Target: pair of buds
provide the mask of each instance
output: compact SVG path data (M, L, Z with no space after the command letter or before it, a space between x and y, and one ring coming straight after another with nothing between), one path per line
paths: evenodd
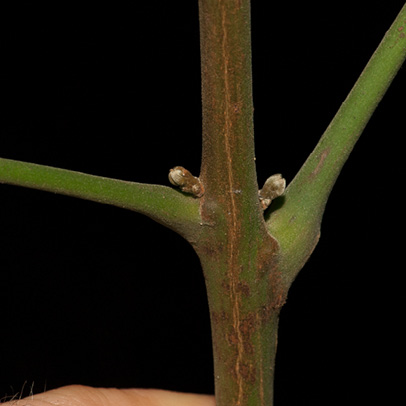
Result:
M170 182L174 185L180 188L181 191L185 193L191 194L196 197L201 197L204 193L204 188L199 178L194 176L186 169L180 166L177 166L170 170L168 177ZM259 192L259 200L263 210L267 209L273 200L284 193L286 185L285 179L279 174L275 174L267 179L263 187Z

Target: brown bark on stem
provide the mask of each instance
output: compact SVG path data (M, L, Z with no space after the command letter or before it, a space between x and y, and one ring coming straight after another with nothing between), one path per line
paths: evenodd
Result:
M217 406L272 405L273 371L279 310L284 301L285 293L276 265L278 244L267 232L258 197L254 152L250 20L250 2L246 0L199 0L202 68L203 132L203 152L200 178L206 191L201 200L202 232L196 248L202 263L206 281L211 317L213 341Z

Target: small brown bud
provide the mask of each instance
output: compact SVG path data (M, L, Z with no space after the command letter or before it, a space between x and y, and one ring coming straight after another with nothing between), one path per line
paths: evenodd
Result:
M275 174L268 178L265 183L263 187L259 192L259 197L261 205L264 210L268 208L272 201L276 198L280 196L284 193L286 185L286 181L281 174Z
M182 192L194 195L196 197L201 197L204 193L204 189L200 179L192 175L189 171L184 168L180 166L177 166L170 170L168 177L170 182L175 186L179 187Z

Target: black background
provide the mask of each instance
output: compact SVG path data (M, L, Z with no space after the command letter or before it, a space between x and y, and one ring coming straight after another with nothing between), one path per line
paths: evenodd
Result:
M42 192L0 185L0 399L20 393L25 383L24 395L74 383L99 386L150 387L205 393L213 393L210 329L203 277L197 257L183 238L134 212ZM17 2L2 11L1 58L1 117L0 156L140 182L168 184L167 174L170 167L181 165L198 174L200 165L201 139L200 65L197 1L158 1L119 4ZM403 68L369 123L336 184L325 213L321 242L294 284L281 315L275 395L278 405L362 404L396 391L397 366L402 357L403 325L402 253L404 218L403 182L406 72ZM279 171L290 181L316 143L400 9L404 1L366 1L343 3L286 2L275 7L257 0L252 1L254 96L258 182Z

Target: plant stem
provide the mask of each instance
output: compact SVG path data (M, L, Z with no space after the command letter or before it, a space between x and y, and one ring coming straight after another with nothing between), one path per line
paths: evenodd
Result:
M281 246L281 260L279 264L287 284L291 283L306 261L318 241L321 222L327 200L337 178L344 164L348 158L354 146L406 57L406 5L405 5L386 34L351 91L328 127L314 150L288 187L284 196L274 203L267 215L267 224L272 235L276 237Z
M196 232L199 226L200 218L198 201L192 197L185 195L171 188L163 186L144 184L113 179L67 170L29 163L0 158L0 183L5 183L53 192L112 205L131 210L147 215L156 221L176 231L192 242L196 239Z
M266 229L262 210L259 204L254 155L253 116L251 68L250 0L199 0L201 44L203 119L203 147L201 177L206 192L201 200L201 210L204 227L196 249L200 258L205 276L210 310L214 353L216 404L220 406L272 405L273 375L279 309L283 302L284 294L275 265L277 245Z
M273 402L273 375L276 350L278 318L290 285L317 243L322 216L328 196L341 169L366 124L406 56L406 5L402 10L346 100L316 147L283 196L272 205L265 219L259 203L254 156L253 114L251 68L250 0L199 0L202 66L203 132L203 150L200 180L206 193L198 200L167 187L122 181L39 165L19 162L0 158L0 182L44 190L122 207L142 213L178 232L191 242L200 258L205 276L210 309L213 340L217 406L271 406Z
M202 71L203 136L202 166L200 176L204 184L207 178L206 193L210 195L219 191L242 191L257 203L257 189L254 156L253 108L252 93L250 14L250 2L246 0L200 0L199 4ZM211 181L215 178L216 182Z

